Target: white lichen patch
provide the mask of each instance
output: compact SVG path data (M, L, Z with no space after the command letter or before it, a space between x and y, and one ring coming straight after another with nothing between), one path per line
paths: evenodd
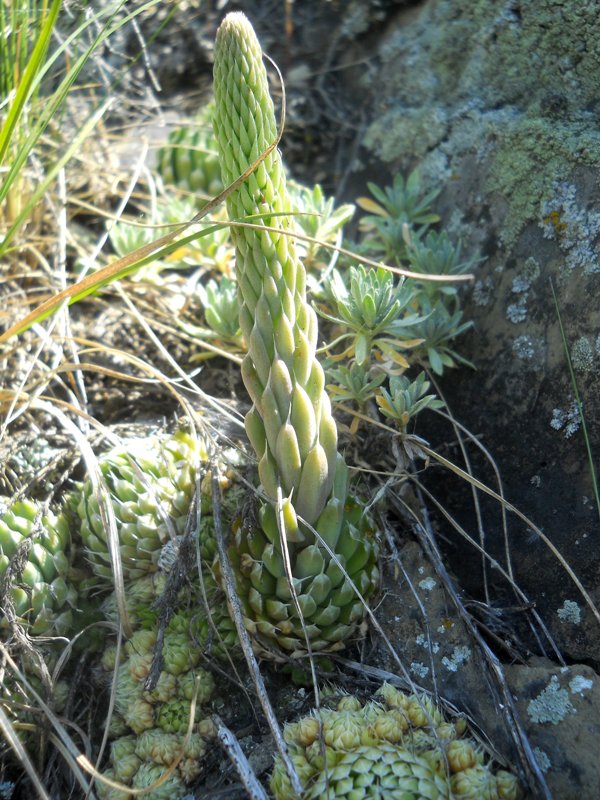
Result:
M571 358L573 367L576 371L585 373L590 372L594 369L596 355L591 342L587 337L583 336L575 341L571 349Z
M435 654L439 652L440 646L439 642L435 642L431 641L423 634L419 634L415 640L417 645L431 650L431 652Z
M580 419L579 409L576 401L573 401L567 409L563 409L557 408L553 409L550 425L554 430L562 430L565 438L569 438L579 429L581 420Z
M522 360L532 360L535 354L535 350L533 342L530 336L524 335L520 336L513 342L512 349L515 355Z
M576 694L583 695L584 691L589 690L593 687L593 680L585 677L581 675L576 675L569 683L569 687L572 694Z
M539 724L549 723L556 725L566 717L570 713L577 713L570 700L568 691L560 686L557 676L553 675L546 687L541 691L539 695L530 701L527 707L527 712L532 722Z
M418 677L420 678L424 678L428 675L429 671L429 667L421 662L416 661L410 663L410 671Z
M522 276L518 276L513 279L512 288L512 292L517 294L521 294L526 292L530 289L530 284L526 277Z
M442 665L451 672L457 672L460 666L468 661L472 653L470 648L466 646L456 646L454 649L450 657L446 656L442 658Z
M553 186L553 197L542 204L540 225L545 238L556 240L566 256L566 265L569 270L581 267L586 274L600 273L600 255L596 241L600 235L600 213L580 206L577 201L575 186L565 181L556 181Z
M517 358L526 363L527 368L532 368L537 371L543 370L545 362L545 343L540 337L536 337L526 334L518 336L513 342L512 347L512 352Z
M541 771L544 773L548 772L552 765L551 761L546 752L541 749L537 747L533 749L534 755Z
M518 302L516 303L509 304L506 313L507 319L514 324L522 323L527 317L528 310L527 307L527 295L520 295Z
M426 591L430 591L434 589L436 585L436 582L431 576L420 581L418 585L422 590Z
M557 614L562 623L571 623L578 626L581 622L581 610L579 605L575 601L569 600L565 600L562 607L557 610Z

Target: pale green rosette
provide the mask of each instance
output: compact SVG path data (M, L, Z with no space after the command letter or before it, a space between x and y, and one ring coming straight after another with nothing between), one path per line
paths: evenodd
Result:
M260 527L248 531L243 524L237 525L232 553L248 628L267 654L276 645L292 655L336 649L359 628L366 611L353 586L367 599L378 585L377 550L369 523L355 503L348 504L347 469L337 450L337 431L324 385L324 372L316 357L317 319L306 298L306 274L290 233L294 228L290 205L280 153L274 148L254 171L226 200L231 220L255 219L273 230L233 227L240 308L240 325L249 349L242 366L242 376L254 405L246 416L246 430L259 459L259 475L263 490L272 502L260 510ZM248 20L239 12L227 15L216 36L214 77L215 103L214 131L219 146L224 184L231 184L277 140L277 126L260 45ZM280 496L283 501L279 525L274 507ZM295 598L290 588L289 572L294 579ZM289 556L289 571L283 566Z
M99 465L110 494L117 525L124 578L127 583L157 571L163 564L166 569L180 538L184 534L196 485L198 466L207 460L206 444L200 439L195 439L183 430L171 435L161 435L132 439L104 454L99 460ZM91 480L86 480L71 497L71 503L80 519L80 533L86 549L88 559L96 575L112 584L112 576L107 535ZM202 495L203 511L209 508L208 491Z
M518 800L523 796L516 777L507 771L496 770L473 739L464 736L467 727L464 719L447 720L432 700L424 695L406 695L385 683L371 701L364 703L350 695L343 695L335 708L324 708L294 723L287 723L283 731L290 755L305 790L302 796L306 800L429 800L448 800L462 798L473 800ZM292 795L289 779L281 758L277 755L270 785L275 800L288 800ZM326 705L333 699L324 698Z
M72 562L72 547L68 522L63 514L55 515L51 510L45 511L35 502L25 499L11 503L8 499L0 498L0 628L7 628L6 612L9 606L16 618L26 626L30 634L69 635L74 627L77 616L78 594Z

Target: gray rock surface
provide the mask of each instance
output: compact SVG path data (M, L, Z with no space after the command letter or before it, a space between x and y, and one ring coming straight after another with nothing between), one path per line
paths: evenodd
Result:
M460 350L478 368L445 375L442 387L456 417L481 439L497 461L506 497L537 525L570 566L598 606L600 550L597 546L599 512L567 352L571 361L592 448L596 454L600 443L600 311L600 136L598 125L600 110L600 17L596 3L547 0L455 3L450 0L429 0L390 19L358 81L375 100L352 186L359 192L365 178L388 184L392 173L418 167L427 188L445 186L435 208L442 213L444 228L469 251L484 256L472 288L465 293L466 317L475 320L474 331L462 340ZM532 527L509 515L509 545L516 582L543 613L559 646L570 658L600 660L600 625L562 563ZM437 474L434 485L449 511L471 532L477 529L469 491L460 481L448 484ZM457 539L447 554L465 586L480 597L483 580L479 556ZM496 501L483 504L486 549L506 567L502 514ZM475 474L498 491L492 469L474 455ZM510 594L505 583L488 568L486 576L500 596ZM435 443L448 441L449 430L431 430ZM359 41L346 60L356 58ZM565 346L557 306L564 326Z
M583 664L559 669L550 662L541 659L523 666L506 667L507 676L521 718L537 759L555 798L562 800L576 800L583 797L600 797L600 771L596 745L600 731L600 681L596 672Z
M600 731L600 678L592 668L582 665L561 668L547 659L535 658L523 663L491 668L482 649L465 624L444 584L416 543L408 543L389 564L384 572L384 597L377 610L377 618L391 647L382 643L378 646L376 662L396 675L403 673L418 685L435 692L467 714L475 732L500 762L520 771L527 797L552 797L563 800L600 796L600 767L597 756L597 738ZM523 741L527 742L539 772L536 780L535 772L523 757ZM509 697L503 694L502 682L496 679L503 674ZM550 794L544 794L544 780ZM515 735L520 729L521 743ZM404 667L399 670L398 657Z

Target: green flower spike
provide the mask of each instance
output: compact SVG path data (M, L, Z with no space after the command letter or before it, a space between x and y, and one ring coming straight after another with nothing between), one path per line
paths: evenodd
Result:
M306 273L290 234L295 228L292 217L285 214L291 210L280 153L273 148L247 179L226 198L231 220L251 219L272 229L233 227L240 312L240 326L249 348L241 372L253 405L246 417L246 430L259 459L259 477L265 494L273 501L260 508L261 527L248 531L238 525L233 563L239 577L238 591L245 605L246 625L257 641L297 654L307 652L307 635L313 651L337 650L364 619L364 608L352 584L367 598L377 586L376 548L368 520L357 504L348 504L346 464L337 451L337 431L324 385L324 372L316 357L317 317L306 299ZM218 31L215 48L215 126L224 183L231 184L277 140L277 126L260 45L248 20L239 12L227 16ZM295 593L290 590L289 575L285 568L280 528L283 527ZM278 503L281 510L280 525L274 508Z

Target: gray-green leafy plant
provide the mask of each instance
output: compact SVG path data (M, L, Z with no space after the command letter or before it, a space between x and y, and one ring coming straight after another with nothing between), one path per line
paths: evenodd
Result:
M435 275L444 275L448 276L459 275L471 272L479 260L474 256L463 259L461 243L454 245L445 231L430 230L423 239L415 238L406 249L406 254L409 268L414 272L422 273L424 277ZM441 294L440 302L444 302L449 297L458 295L459 287L455 284L413 279L418 286L433 303Z
M414 345L406 336L402 342L402 331L417 323L420 317L410 310L417 291L403 280L397 281L392 273L384 268L372 269L359 266L348 269L348 283L338 271L334 270L327 286L327 291L334 303L334 314L320 309L320 313L323 317L348 329L349 333L341 335L340 339L349 338L351 343L345 350L360 365L366 364L372 356L375 348L387 355L395 354L394 361L406 368L408 363L400 351Z
M392 185L382 189L376 183L368 182L368 188L378 203L367 197L359 197L356 202L359 206L370 213L361 219L360 226L365 233L365 243L373 252L381 254L384 261L398 264L405 257L409 232L413 239L421 237L432 224L439 221L439 216L431 211L430 205L439 193L439 188L423 195L417 170L413 171L406 180L400 173L395 176Z
M219 282L212 279L205 284L198 284L196 290L202 304L206 323L218 338L239 348L241 344L241 335L239 323L239 308L236 281L224 275Z
M409 421L421 411L427 408L432 409L438 409L443 407L443 402L438 399L435 394L427 394L431 384L426 379L425 373L421 372L413 381L405 375L391 375L389 382L389 391L382 387L376 397L377 403L383 415L399 423L402 430L406 430Z
M303 233L318 242L306 242L299 239L295 244L307 271L321 267L331 259L331 252L322 245L331 244L340 244L343 227L354 216L355 208L353 204L344 204L335 208L334 199L325 195L321 186L317 183L312 187L308 187L293 181L288 181L288 187L295 221Z
M373 377L367 368L352 361L349 367L342 364L337 367L328 369L328 375L335 383L327 387L337 401L353 401L359 408L363 408L369 401L375 397L375 392L387 378L385 370L379 370Z
M463 311L456 307L449 309L443 303L437 302L433 304L427 297L421 297L421 308L423 312L423 318L410 327L410 334L421 341L414 353L416 359L429 365L437 375L442 375L445 367L449 368L454 367L458 363L472 367L474 365L454 349L454 340L472 327L472 321L463 321Z

